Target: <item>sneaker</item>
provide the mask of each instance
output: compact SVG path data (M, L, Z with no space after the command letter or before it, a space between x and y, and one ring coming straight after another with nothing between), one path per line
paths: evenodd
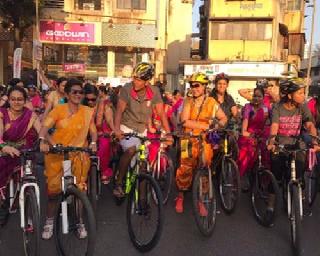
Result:
M42 237L43 240L48 240L52 238L53 234L53 220L49 219L47 219L45 224L43 228Z
M84 224L78 224L77 227L77 235L79 239L85 239L87 236L87 231Z
M199 201L198 203L199 215L202 217L206 217L208 216L208 212L205 206L202 201Z
M175 207L176 213L183 213L183 202L184 198L181 196L179 196L175 199L176 203Z

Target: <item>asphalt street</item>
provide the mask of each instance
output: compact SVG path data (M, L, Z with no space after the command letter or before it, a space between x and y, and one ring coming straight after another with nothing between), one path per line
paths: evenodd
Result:
M291 256L289 229L289 225L288 220L283 212L279 213L273 228L265 228L257 224L252 214L248 194L241 194L241 198L235 213L229 216L223 213L219 206L219 213L217 217L217 223L212 237L208 238L202 237L198 231L193 218L191 206L191 194L186 194L185 205L185 212L179 215L174 212L174 197L175 191L173 191L171 198L165 208L165 223L163 233L160 242L153 250L146 254L155 256L184 255L243 256ZM98 229L98 236L95 255L99 256L106 255L141 255L135 249L130 242L127 230L125 214L126 205L116 206L112 198L110 188L105 186L99 204L97 213ZM319 233L320 229L320 200L318 199L314 208L312 216L304 218L303 223L303 241L304 255L309 256L320 256L320 237ZM0 255L23 255L22 233L19 227L19 214L12 214L8 224L4 228L0 229ZM49 241L42 241L41 248L41 255L50 256L56 256L53 240ZM41 214L43 220L44 214L43 209Z

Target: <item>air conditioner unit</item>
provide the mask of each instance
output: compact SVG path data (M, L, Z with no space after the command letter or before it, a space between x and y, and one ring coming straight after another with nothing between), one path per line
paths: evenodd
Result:
M83 10L89 10L90 11L95 9L95 7L94 3L83 3Z
M281 60L283 61L287 61L288 59L288 49L282 49L281 52Z

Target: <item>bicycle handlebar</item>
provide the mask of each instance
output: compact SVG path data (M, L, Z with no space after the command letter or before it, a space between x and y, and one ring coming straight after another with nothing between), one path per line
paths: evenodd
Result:
M91 149L86 147L80 147L66 146L66 147L62 145L55 145L51 147L50 148L49 153L57 154L61 153L78 152L85 152L91 154L93 153Z

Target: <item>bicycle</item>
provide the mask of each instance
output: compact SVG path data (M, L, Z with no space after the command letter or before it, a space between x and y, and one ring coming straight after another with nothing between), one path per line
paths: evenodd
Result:
M72 163L69 157L69 153L75 152L82 152L91 153L91 150L87 148L77 147L65 147L60 145L56 145L51 148L49 152L55 154L63 154L64 159L63 162L63 176L61 180L62 193L58 201L58 205L54 219L54 232L57 254L60 256L79 256L84 255L89 256L94 255L94 251L96 238L96 222L93 210L87 195L78 188L76 184L76 179L72 173ZM80 239L77 235L77 231L80 225L85 225L87 232L87 237Z
M220 143L219 150L215 152L212 163L212 168L216 175L217 186L219 189L219 196L222 208L228 215L234 212L238 201L240 196L240 176L239 172L238 167L234 159L235 155L235 151L229 143L234 131L232 130L218 128L220 129L211 129L211 132L217 133L218 137L222 138L222 143ZM238 151L237 146L236 151Z
M97 211L97 202L101 193L101 177L100 164L100 160L98 156L91 154L90 155L90 167L87 184L88 184L87 194L94 212L95 214Z
M212 235L215 226L216 220L217 208L215 192L214 186L212 178L213 177L213 173L210 166L205 165L204 160L204 137L209 130L201 132L199 135L194 135L191 133L176 133L175 136L181 139L194 139L198 140L199 146L199 160L196 168L195 168L192 187L192 199L193 215L194 215L196 224L201 234L208 237ZM201 214L199 210L201 206L206 208L206 214Z
M20 163L21 161L20 170L12 174L9 183L9 198L3 200L9 200L9 213L15 213L18 207L20 210L20 226L23 232L24 252L26 256L40 256L40 194L37 179L33 172L33 166L32 157L37 150L33 149L24 149L20 151ZM17 205L17 200L19 203L19 208Z
M276 144L276 153L281 153L286 154L289 158L287 165L290 171L290 175L289 180L284 176L282 181L283 189L283 198L285 203L287 203L287 211L288 217L290 221L290 230L291 242L294 255L298 256L302 255L301 240L301 224L303 217L302 189L303 185L303 181L297 178L297 173L295 159L296 161L296 154L300 152L305 152L309 149L299 149L296 144L292 145L286 145Z
M144 252L149 251L155 247L159 241L162 233L164 220L163 205L163 199L160 187L154 177L152 177L147 157L147 152L146 143L149 139L136 133L126 133L122 135L126 138L134 137L139 139L141 143L137 148L137 151L128 169L125 180L124 191L127 198L127 209L126 214L129 236L131 241L137 250ZM154 227L149 229L151 234L145 234L143 228L151 225L153 215L155 214ZM137 228L135 228L135 218L138 218Z
M280 195L278 183L275 177L270 170L267 169L262 163L262 155L261 148L258 146L256 156L257 162L251 172L250 180L251 202L253 213L255 217L259 224L266 227L272 227L274 217L278 209L278 200ZM268 205L270 200L274 201L273 217L269 219L265 217L268 210ZM257 145L264 142L260 137L254 137L256 144Z
M168 200L170 193L172 185L174 170L173 163L171 158L165 149L167 149L166 148L164 144L168 140L164 138L149 138L150 141L157 141L160 143L159 148L155 161L151 163L150 167L152 170L152 175L159 185L162 193L163 199L163 204L166 204Z

